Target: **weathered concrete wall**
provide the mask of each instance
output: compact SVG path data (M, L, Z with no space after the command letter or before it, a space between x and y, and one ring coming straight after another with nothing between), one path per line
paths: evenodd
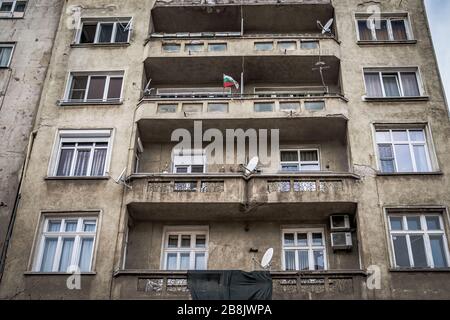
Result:
M30 0L27 5L24 17L18 19L0 18L0 42L10 42L15 43L10 68L0 69L0 204L0 251L3 246L9 221L13 210L22 168L25 159L27 146L35 118L46 74L50 60L52 48L63 4L58 0L42 1Z

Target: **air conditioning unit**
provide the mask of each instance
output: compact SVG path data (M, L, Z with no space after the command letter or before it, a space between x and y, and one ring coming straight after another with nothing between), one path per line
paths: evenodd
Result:
M331 233L331 243L333 250L347 250L352 248L352 236L351 232L333 232L335 233Z
M339 231L337 230L344 231L349 230L350 228L349 216L347 215L333 215L331 216L330 217L330 229L334 231Z

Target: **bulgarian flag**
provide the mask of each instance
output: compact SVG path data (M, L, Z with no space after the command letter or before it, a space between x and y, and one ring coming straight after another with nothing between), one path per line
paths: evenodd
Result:
M224 88L230 87L234 87L233 86L237 89L239 89L239 83L230 76L223 74L223 84Z

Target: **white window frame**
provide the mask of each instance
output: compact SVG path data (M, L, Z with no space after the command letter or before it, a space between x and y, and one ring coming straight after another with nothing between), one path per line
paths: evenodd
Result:
M282 270L286 271L285 256L285 251L295 251L295 267L296 271L299 271L298 250L308 250L308 255L309 271L323 271L328 270L327 243L325 236L325 232L323 228L284 228L281 233L282 249L282 264ZM318 270L314 269L314 257L313 252L319 250L323 250L324 262L324 270ZM312 233L321 233L323 242L322 246L312 246ZM307 246L303 246L297 245L297 233L306 233L308 242ZM294 233L294 244L290 246L285 245L284 238L286 233Z
M11 43L0 43L0 48L11 48L11 51L8 62L7 62L6 66L0 66L0 70L2 68L9 68L11 64L12 59L15 49L15 44Z
M412 28L410 23L410 19L409 15L402 17L392 17L384 16L386 17L381 17L380 21L382 20L387 21L388 40L377 40L376 29L376 20L372 20L371 23L370 29L372 36L372 40L361 40L361 38L359 26L359 22L362 21L367 24L367 20L371 17L365 17L357 16L355 20L358 41L384 42L386 41L399 42L404 42L413 40ZM407 36L407 40L395 40L394 38L392 26L392 21L403 21L404 23Z
M435 269L430 242L430 235L442 235L447 266L450 266L450 255L444 221L442 214L438 213L430 213L424 214L419 212L417 213L387 213L388 232L389 236L392 260L394 268L406 268L397 265L395 256L395 252L393 238L395 236L406 236L406 240L408 253L409 262L411 266L408 268L415 268L413 255L410 240L410 236L418 235L423 236L425 250L428 267L420 267L423 268ZM440 230L429 230L426 221L426 217L439 217L440 225L443 228ZM423 230L408 230L407 217L420 217L421 229ZM401 218L405 230L392 230L390 217Z
M395 171L391 173L406 173L398 171L398 161L394 145L408 145L409 147L410 155L412 160L413 170L414 173L433 172L433 165L431 159L428 139L428 135L427 131L425 127L411 127L405 128L397 127L376 127L374 132L375 136L376 153L377 157L377 163L379 171L382 172L381 157L379 151L379 145L391 145L394 158L394 167ZM415 157L413 147L416 146L424 146L426 155L427 164L429 171L418 171ZM425 137L425 141L411 141L410 136L410 131L419 131L419 130L423 131ZM393 131L406 131L407 137L408 135L408 140L402 141L394 141L393 136ZM381 141L377 141L377 131L389 131L390 141L385 142Z
M55 156L51 164L50 176L55 177L69 178L72 177L102 177L108 175L112 151L112 130L60 130L58 133L56 147L54 151ZM108 142L105 164L102 176L90 176L91 172L93 159L93 153L94 147L91 147L91 151L86 176L73 176L76 160L76 152L74 152L69 176L57 176L57 172L62 149L62 144L68 142L76 143L89 142ZM87 147L83 147L85 150Z
M71 262L68 266L75 265L79 267L79 261L81 250L81 240L85 238L92 238L93 242L91 255L91 259L89 267L89 271L82 271L85 272L93 272L93 265L96 249L97 232L99 228L99 221L98 216L48 216L44 216L41 226L41 230L39 236L39 241L37 253L34 260L33 271L45 273L50 272L56 273L61 272L65 273L65 271L58 271L61 258L63 238L74 238L74 243L72 251ZM53 263L52 271L41 271L41 267L42 263L46 238L57 238L58 240ZM63 231L66 221L74 221L77 220L77 230L73 232L69 232ZM60 230L56 232L47 231L49 222L56 220L61 221ZM95 231L91 232L86 232L82 230L85 221L95 221Z
M405 96L402 82L401 73L415 73L418 87L419 91L419 97L424 97L424 88L422 80L419 69L416 67L412 67L410 68L404 68L398 69L394 68L390 69L388 68L384 69L380 69L364 68L363 71L363 77L366 95L367 98L413 98L417 96ZM374 97L368 95L367 85L365 77L366 74L378 74L380 82L382 93L382 97ZM399 90L400 96L396 97L397 96L386 96L386 90L384 85L383 76L386 74L396 74L397 85Z
M112 72L70 72L64 99L65 102L95 103L104 102L120 102L123 100L124 80L124 72L120 71L114 71ZM73 78L78 76L87 76L88 78L86 84L85 92L82 101L70 99ZM103 95L102 99L87 99L89 92L90 86L90 82L92 77L106 77L105 85L103 91ZM113 78L122 78L122 84L119 99L108 99L110 80Z
M10 11L0 11L0 16L1 18L3 14L8 14L13 17L16 12L16 8L17 2L26 2L26 4L24 12L19 12L24 14L27 6L28 6L28 0L8 0L10 1L4 0L0 0L0 7L4 2L8 3L12 3L12 7ZM18 11L17 13L19 13Z
M294 149L290 148L284 149L286 148L282 148L281 150L280 148L280 170L284 172L292 172L290 171L283 171L283 164L294 164L298 165L298 172L311 171L321 171L320 150L319 148L300 148ZM303 151L316 151L318 160L316 161L301 161L301 152ZM287 152L297 152L298 157L298 161L281 161L281 153L286 151ZM316 170L303 170L301 169L301 165L317 165L320 167Z
M208 251L209 245L209 228L206 226L175 226L173 227L165 227L163 231L162 246L161 253L161 261L160 266L161 270L167 270L167 257L168 253L177 253L177 266L176 270L180 270L180 261L181 263L180 254L183 253L189 253L190 257L189 270L195 270L195 253L205 253L205 270L209 269L208 268L208 261L209 255ZM168 248L168 240L170 235L178 235L178 248ZM195 240L197 235L205 235L205 248L195 248ZM191 243L189 248L181 248L181 243L182 235L191 235Z
M132 31L131 26L128 32L127 42L117 42L115 41L117 33L117 24L123 24L127 25L133 18L125 18L127 19L111 20L98 20L84 19L81 24L79 31L77 35L75 43L78 44L87 44L85 45L94 44L126 44L130 42L131 32ZM83 30L85 24L92 25L96 24L96 30L93 43L81 43L81 37ZM99 42L100 32L101 28L100 27L101 24L113 24L113 28L110 41L108 42Z
M172 172L177 174L177 168L180 167L186 167L188 172L184 173L178 173L179 174L191 174L192 172L192 166L198 166L202 165L203 167L203 172L201 173L205 173L207 169L207 165L206 150L204 149L193 149L175 150L175 148L172 152ZM193 157L200 158L202 159L202 163L177 163L176 158L174 158L178 156L183 156L187 157L191 156L191 161ZM194 174L201 174L199 173L195 173L194 171Z

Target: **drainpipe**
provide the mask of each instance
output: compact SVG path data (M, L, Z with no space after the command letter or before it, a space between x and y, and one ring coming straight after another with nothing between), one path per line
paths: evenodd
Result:
M24 179L32 149L37 132L38 131L33 131L30 135L27 150L26 156L23 164L16 195L14 204L7 230L5 241L1 252L0 261L0 284L2 279L6 263L7 253L10 242L12 235L13 230L16 217L17 211L21 197L21 192L23 179Z

